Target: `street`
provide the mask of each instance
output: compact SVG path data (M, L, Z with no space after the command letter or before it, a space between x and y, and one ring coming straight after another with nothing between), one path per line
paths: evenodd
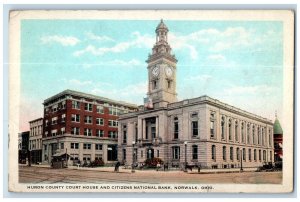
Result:
M137 183L158 184L162 183L169 184L175 184L212 183L242 184L246 183L253 184L280 184L282 181L282 172L254 172L232 173L200 173L195 172L191 173L185 173L181 171L167 171L143 170L139 170L132 174L130 170L122 171L118 173L113 172L113 168L109 168L105 170L93 169L86 170L82 169L56 169L34 166L30 167L26 166L19 166L19 183L26 183L43 184L54 183L79 184L93 183L98 184L126 183L124 184Z

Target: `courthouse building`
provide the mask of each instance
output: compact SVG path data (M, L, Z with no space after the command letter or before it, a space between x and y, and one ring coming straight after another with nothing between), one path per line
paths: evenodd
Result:
M29 147L31 158L31 162L34 163L41 163L42 161L42 142L43 124L43 118L39 118L29 122L30 127L29 142Z
M242 161L243 166L248 167L255 167L260 166L265 163L274 161L273 132L273 125L272 121L254 114L250 113L207 96L203 96L187 100L177 101L176 85L184 85L176 82L177 65L177 60L171 51L171 48L168 42L168 29L162 20L156 28L156 42L147 60L148 82L148 97L144 107L138 111L132 113L124 114L119 117L118 154L119 160L128 164L137 163L142 163L148 158L158 157L170 166L177 166L182 167L186 162L190 165L200 165L204 168L231 168L240 167Z
M50 162L53 156L61 156L66 154L70 155L70 159L69 163L88 162L98 159L102 159L106 164L113 163L117 158L117 137L118 123L117 119L120 114L131 112L138 108L134 105L123 102L116 101L102 97L70 90L66 90L49 98L44 101L43 149L43 161Z

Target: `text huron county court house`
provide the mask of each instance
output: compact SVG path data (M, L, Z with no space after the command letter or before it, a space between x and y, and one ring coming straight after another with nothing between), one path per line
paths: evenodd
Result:
M273 130L273 125L272 121L242 110L206 96L181 101L177 101L176 86L176 66L177 60L171 52L171 48L168 42L168 29L162 20L156 29L156 42L147 60L148 66L148 104L141 108L136 112L120 115L119 119L118 150L118 159L128 164L144 162L148 158L159 157L170 166L183 166L186 160L189 165L199 165L204 168L233 168L240 167L240 161L242 160L245 167L258 167L265 163L274 161Z

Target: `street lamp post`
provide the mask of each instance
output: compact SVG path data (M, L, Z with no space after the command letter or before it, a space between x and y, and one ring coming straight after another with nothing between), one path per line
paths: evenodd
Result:
M243 150L241 148L241 153L240 151L241 155L241 158L240 156L241 162L240 160L241 164L240 170L242 173L243 169L243 163L242 165L243 157Z
M134 152L135 141L132 141L132 155L133 153L132 158L132 168L131 172L134 173L135 172L134 168L135 162L135 150Z
M184 172L187 172L187 141L184 142L185 148L185 163Z

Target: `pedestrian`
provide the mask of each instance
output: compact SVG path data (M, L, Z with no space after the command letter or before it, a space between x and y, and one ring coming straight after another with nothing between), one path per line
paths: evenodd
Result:
M198 165L198 173L200 173L201 167L201 165Z
M159 170L161 165L159 164L161 163L157 163L157 172Z
M118 172L119 172L120 162L118 161L115 165L115 170L113 171Z

